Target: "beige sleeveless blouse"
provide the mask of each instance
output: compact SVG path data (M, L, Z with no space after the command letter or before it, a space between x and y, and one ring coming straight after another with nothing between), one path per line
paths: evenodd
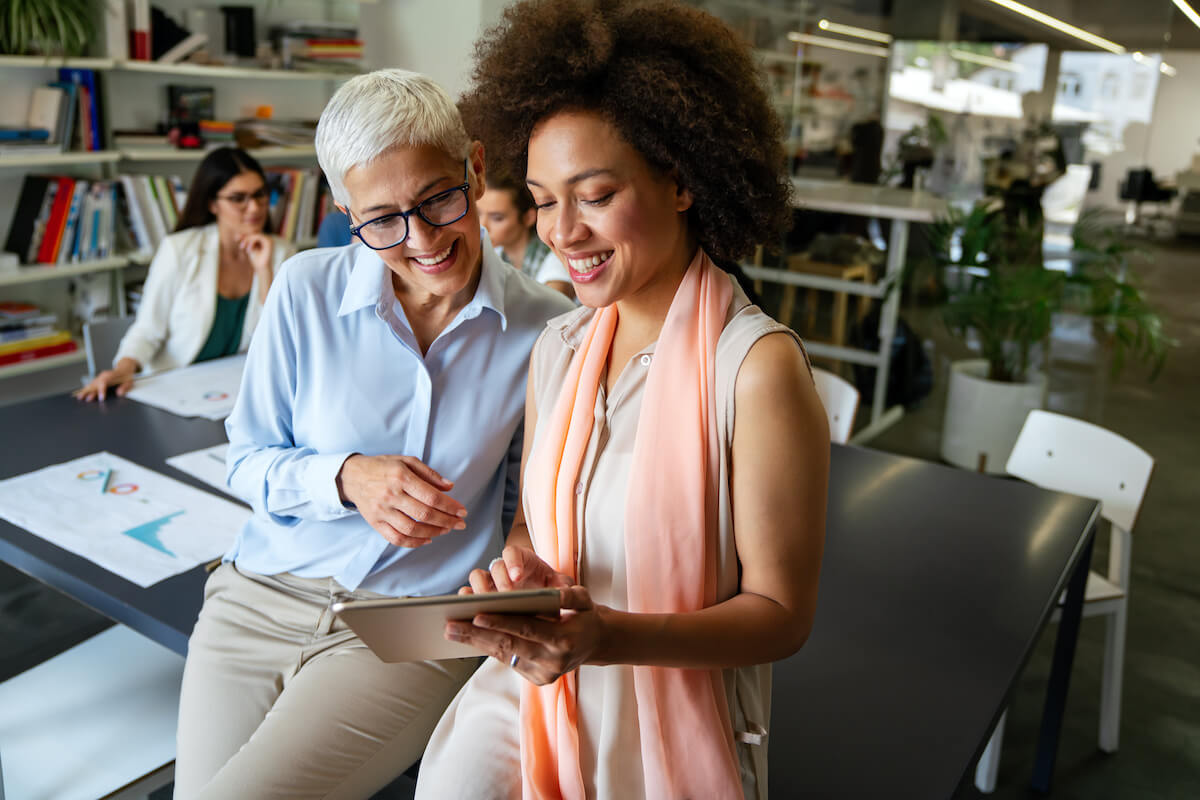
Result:
M625 498L642 397L655 349L653 344L634 356L607 396L602 378L595 407L594 426L576 487L577 566L579 578L595 602L619 609L628 608L625 580L624 523ZM578 677L579 729L582 773L588 797L644 800L637 706L631 665L581 666ZM421 768L421 795L433 796L442 769L473 754L493 762L503 760L502 751L515 747L520 675L489 659L466 685L435 731ZM799 340L793 332L752 306L735 282L730 312L717 345L716 370L720 441L718 601L739 593L739 572L730 499L730 450L735 419L734 388L739 368L753 344L764 335L781 332ZM745 797L765 800L767 793L766 757L771 687L770 664L724 670L724 681L738 752ZM534 347L530 362L533 397L540 416L534 447L544 432L542 421L553 407L569 365L595 310L583 307L551 320ZM488 797L520 797L520 773L493 763L482 769L495 771L485 793ZM510 757L519 759L519 747Z

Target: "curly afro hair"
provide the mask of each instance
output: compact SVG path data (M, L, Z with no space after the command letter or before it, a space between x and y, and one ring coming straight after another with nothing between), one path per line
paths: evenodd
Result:
M757 244L775 245L790 224L790 190L778 121L750 52L738 34L710 14L666 0L526 0L507 8L500 23L485 33L476 46L473 85L459 103L468 131L484 141L490 160L512 175L526 175L528 141L538 122L564 109L599 112L651 166L674 177L694 197L687 222L702 247L716 261L736 261L751 254Z

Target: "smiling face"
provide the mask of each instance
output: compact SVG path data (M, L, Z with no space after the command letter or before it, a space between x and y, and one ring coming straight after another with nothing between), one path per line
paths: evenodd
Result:
M523 253L515 252L516 248L524 245L528 240L530 229L534 222L536 213L532 208L523 215L519 212L511 189L488 188L478 202L482 223L487 230L493 245L503 248L519 258Z
M210 203L210 209L214 215L219 229L234 239L253 233L263 232L268 210L269 196L265 194L265 181L254 171L245 171L236 175L222 186ZM261 198L254 196L262 192Z
M695 247L687 232L686 211L691 205L691 195L670 177L658 173L602 116L589 112L560 112L538 123L529 141L527 181L538 208L537 231L568 267L579 300L587 306L600 307L621 301L665 297L668 306Z
M413 212L408 218L408 236L403 243L392 248L376 251L399 281L398 289L420 295L451 297L472 287L481 265L481 241L477 204L484 182L483 148L476 143L469 158L467 171L469 206L465 215L454 223L439 227L430 225ZM429 145L402 147L387 151L368 164L354 167L345 174L344 183L350 202L348 209L352 227L390 213L411 210L423 201L464 182L464 163Z

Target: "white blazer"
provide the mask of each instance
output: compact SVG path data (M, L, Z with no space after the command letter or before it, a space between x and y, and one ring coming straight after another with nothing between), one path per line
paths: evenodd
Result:
M136 318L122 339L113 366L124 357L134 358L147 373L190 365L208 340L215 317L220 253L218 229L215 223L169 235L161 243L150 266ZM245 314L239 352L246 350L262 309L256 274L253 281ZM297 251L292 243L273 235L273 274L277 274L282 262Z

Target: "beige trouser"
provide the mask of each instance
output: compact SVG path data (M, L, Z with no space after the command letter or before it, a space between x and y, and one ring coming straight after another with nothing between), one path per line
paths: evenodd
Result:
M223 800L281 798L368 798L419 759L442 712L479 663L477 659L384 664L329 609L335 593L345 592L333 579L308 579L285 575L265 577L242 572L225 563L206 582L204 607L191 637L181 690L175 782L176 800ZM360 591L355 597L379 596Z

